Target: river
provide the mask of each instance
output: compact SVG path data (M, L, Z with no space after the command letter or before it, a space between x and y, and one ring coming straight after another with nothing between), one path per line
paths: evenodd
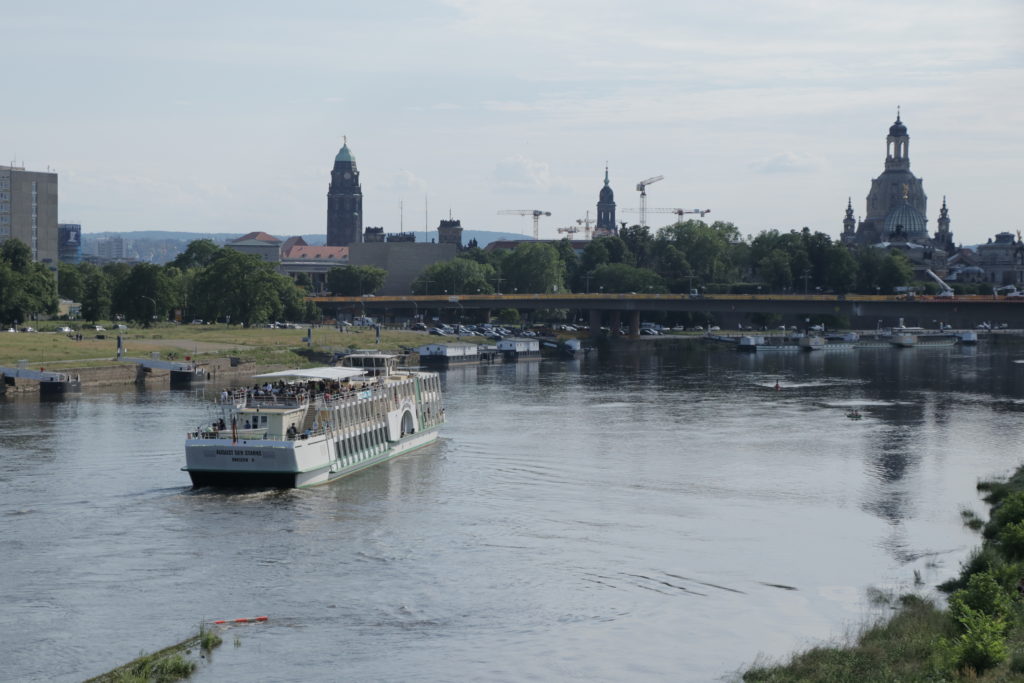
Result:
M439 443L324 488L243 494L191 489L182 467L184 432L207 419L209 402L198 391L94 391L48 403L32 395L0 397L0 603L0 680L76 682L192 634L200 621L268 615L268 623L233 627L194 681L727 680L759 657L777 658L817 643L840 640L886 611L869 598L874 591L922 591L954 575L979 537L962 526L960 508L984 512L975 490L976 479L1008 473L1019 464L1024 349L996 347L742 354L693 345L649 346L613 357L460 368L444 376L448 422ZM864 414L860 421L845 416L854 405Z

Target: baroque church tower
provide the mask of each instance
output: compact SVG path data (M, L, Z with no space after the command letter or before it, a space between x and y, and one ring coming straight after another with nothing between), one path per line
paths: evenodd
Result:
M347 146L347 138L336 156L331 176L331 180L327 197L328 201L327 216L327 246L346 246L362 242L363 225L362 218L362 196L356 160Z
M594 237L609 236L617 234L616 227L614 194L609 184L608 169L606 164L604 180L604 184L599 194L599 200L597 204L597 217Z

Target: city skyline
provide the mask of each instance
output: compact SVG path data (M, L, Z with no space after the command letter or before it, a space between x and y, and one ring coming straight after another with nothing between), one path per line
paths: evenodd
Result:
M899 106L910 135L911 170L924 181L931 234L945 195L956 243L971 244L1023 227L1011 200L1021 175L1024 65L1024 8L1012 1L861 3L849 7L804 0L720 4L658 3L626 8L615 2L391 2L358 9L317 2L284 9L230 2L141 9L126 3L9 9L0 32L19 59L7 82L11 105L0 113L0 150L30 171L58 170L61 223L81 223L84 232L150 230L291 234L326 232L326 196L334 157L346 135L361 172L365 225L412 232L434 227L450 214L468 229L532 234L532 219L496 213L509 208L551 211L541 222L542 239L595 212L607 162L619 220L637 221L637 181L660 174L666 178L647 189L650 208L712 209L706 220L732 221L745 234L808 227L838 238L848 196L862 218L871 179L882 173L886 134ZM652 229L671 222L672 216L651 214Z

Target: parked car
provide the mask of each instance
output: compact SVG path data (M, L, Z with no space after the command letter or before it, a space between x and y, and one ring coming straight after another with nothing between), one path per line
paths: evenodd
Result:
M433 328L429 330L429 334L439 336L448 336L450 334L438 328Z
M26 326L21 328L21 332L27 332L25 333L37 331L33 328L29 326Z
M74 331L71 327L67 326L61 326L56 329L57 334L58 333L73 333Z
M411 327L412 330L423 331L429 330L426 324L422 322L416 322Z

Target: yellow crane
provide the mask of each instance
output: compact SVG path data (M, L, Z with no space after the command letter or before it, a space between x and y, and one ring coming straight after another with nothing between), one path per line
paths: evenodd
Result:
M551 216L551 212L539 210L500 210L496 213L503 215L512 215L533 216L533 236L534 240L539 240L539 220L541 216Z

